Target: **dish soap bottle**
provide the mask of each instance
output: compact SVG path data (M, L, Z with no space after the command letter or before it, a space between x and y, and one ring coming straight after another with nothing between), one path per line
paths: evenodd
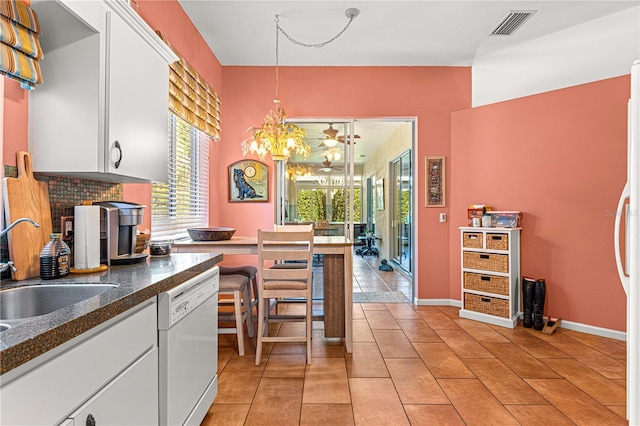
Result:
M62 233L52 233L50 235L51 241L45 245L40 254L40 278L46 280L67 276L69 272L70 247L62 240Z

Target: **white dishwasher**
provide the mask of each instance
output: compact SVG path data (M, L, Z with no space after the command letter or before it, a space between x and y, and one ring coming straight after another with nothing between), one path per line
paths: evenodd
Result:
M161 425L199 425L206 414L217 393L218 335L217 331L218 323L217 319L219 282L219 268L215 266L180 285L158 296L159 398L159 420Z

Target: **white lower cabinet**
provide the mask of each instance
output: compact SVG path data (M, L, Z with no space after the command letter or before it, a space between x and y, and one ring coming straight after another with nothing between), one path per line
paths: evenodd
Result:
M158 351L156 347L146 354L100 391L77 411L70 416L69 420L73 420L71 424L75 426L108 425L158 425Z
M15 369L0 377L0 425L22 425L87 424L86 417L92 413L97 425L135 425L158 424L158 387L157 304L154 298L121 314ZM69 417L75 418L72 424Z

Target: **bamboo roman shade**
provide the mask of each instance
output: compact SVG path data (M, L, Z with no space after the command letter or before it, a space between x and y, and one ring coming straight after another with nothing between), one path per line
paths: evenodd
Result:
M216 140L220 140L220 100L216 93L188 62L180 55L166 38L158 32L163 41L177 54L180 60L170 64L169 87L169 108L177 115Z
M39 61L44 56L39 40L40 27L36 12L19 0L0 0L0 74L5 75L10 78L20 81L23 88L30 89L43 82Z

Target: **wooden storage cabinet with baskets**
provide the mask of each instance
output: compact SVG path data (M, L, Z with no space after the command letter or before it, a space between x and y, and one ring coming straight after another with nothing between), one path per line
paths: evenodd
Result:
M461 253L462 269L461 273L462 297L462 308L459 315L464 318L472 319L510 328L514 328L521 314L520 307L520 228L491 228L461 227Z

